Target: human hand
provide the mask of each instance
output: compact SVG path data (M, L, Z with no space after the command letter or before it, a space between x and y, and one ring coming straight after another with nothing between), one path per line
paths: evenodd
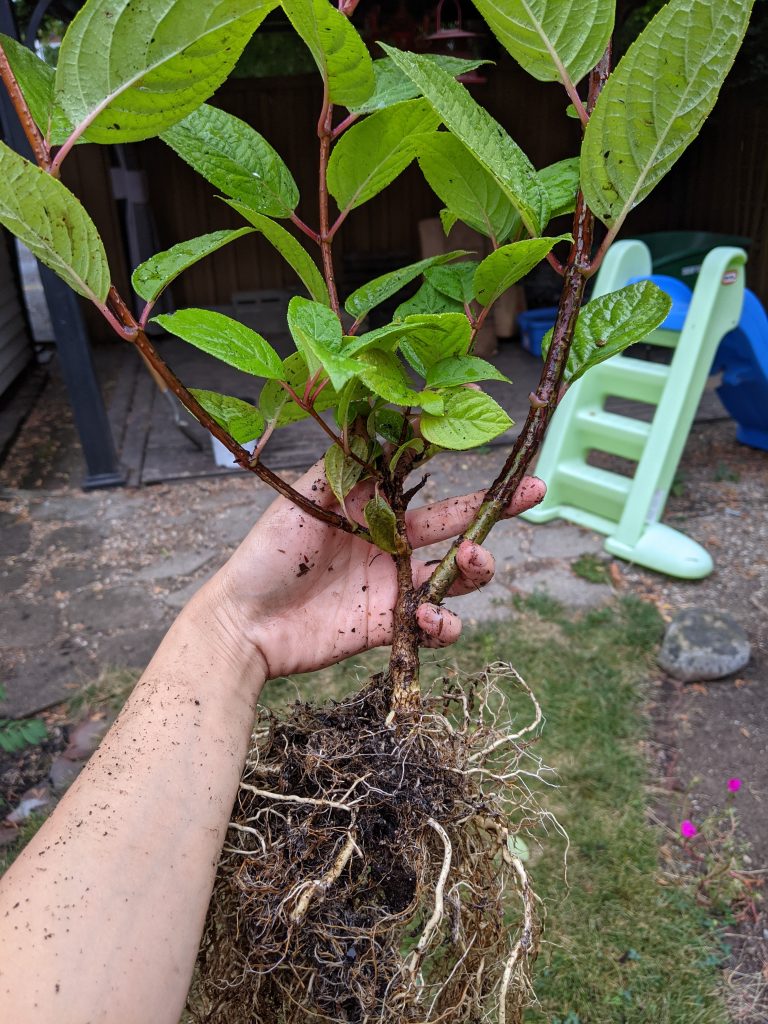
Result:
M365 541L313 519L281 496L271 505L212 582L217 617L234 643L245 641L262 662L266 678L314 670L391 641L393 610L397 596L397 579L393 557ZM410 510L407 514L408 536L414 550L460 534L469 524L484 495L481 491ZM450 592L452 596L469 593L490 581L494 572L494 558L486 549L467 540L458 548L457 561L460 575ZM461 619L443 606L421 604L416 615L426 646L441 647L457 641L461 630ZM338 510L338 503L327 482L320 461L293 486L324 508ZM525 477L510 504L506 517L515 516L542 501L546 488L538 478ZM349 517L363 523L362 509L373 493L373 484L367 481L353 490L345 501ZM435 566L412 559L414 584L418 586L429 578Z

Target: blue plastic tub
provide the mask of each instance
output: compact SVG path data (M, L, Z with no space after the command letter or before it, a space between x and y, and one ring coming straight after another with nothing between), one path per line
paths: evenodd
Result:
M541 358L543 339L548 330L554 326L557 314L557 307L546 307L539 309L529 310L518 315L518 323L520 330L520 339L522 347L531 354Z

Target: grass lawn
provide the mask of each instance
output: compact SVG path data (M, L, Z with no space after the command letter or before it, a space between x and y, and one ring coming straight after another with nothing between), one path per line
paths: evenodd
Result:
M538 1005L525 1018L533 1024L726 1024L728 1019L720 992L719 964L724 955L712 909L697 902L694 881L662 879L659 864L659 833L648 824L648 772L640 746L647 728L643 713L644 689L653 671L652 657L663 626L654 608L632 598L574 620L552 600L536 595L516 607L507 621L472 630L451 650L425 653L425 677L453 668L471 673L496 660L511 661L535 692L547 717L536 752L559 775L559 789L539 785L539 799L568 832L567 885L564 873L566 843L553 827L532 846L529 868L547 914L535 982ZM320 700L348 692L358 679L382 667L384 656L380 651L313 675L274 681L265 693L272 707L297 698ZM86 696L89 704L119 705L130 690L131 677L105 673ZM20 847L0 855L0 873ZM520 704L521 714L527 722L530 705ZM37 825L32 822L22 838L27 839Z
M536 752L558 773L560 789L540 787L540 803L554 813L571 838L564 881L565 843L553 828L540 849L532 847L530 867L536 889L546 906L546 924L535 984L539 1004L526 1018L537 1024L714 1024L728 1020L719 991L718 964L722 956L711 911L697 903L693 883L662 884L659 879L659 835L647 822L647 769L639 746L647 728L641 706L662 624L654 608L633 598L573 620L555 602L537 596L520 605L511 620L470 631L454 649L426 655L426 674L451 666L470 672L496 660L511 661L535 691L547 719ZM277 706L298 692L303 698L342 694L352 685L349 664L270 686L269 703ZM382 664L381 652L357 660L361 677Z

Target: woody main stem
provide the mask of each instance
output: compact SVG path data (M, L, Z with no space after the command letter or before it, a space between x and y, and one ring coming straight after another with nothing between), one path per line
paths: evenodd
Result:
M583 194L578 192L573 225L574 239L565 269L563 286L551 343L536 391L531 396L531 405L523 428L501 471L487 492L484 500L473 521L462 537L458 538L419 593L419 602L438 603L443 600L458 574L456 559L459 545L465 539L481 544L503 515L539 448L558 403L561 386L587 281L592 270L591 257L594 229L594 216L587 206ZM587 112L591 113L609 74L611 52L609 46L599 63L590 74L589 93Z

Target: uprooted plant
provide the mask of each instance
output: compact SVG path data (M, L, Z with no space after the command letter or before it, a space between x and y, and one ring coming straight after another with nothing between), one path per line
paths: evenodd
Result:
M520 765L541 715L533 695L509 666L492 666L476 678L420 691L418 605L442 601L456 577L455 543L421 587L413 582L406 512L434 455L481 446L512 425L504 409L477 385L505 378L472 348L494 302L545 258L563 278L561 301L527 419L464 537L481 543L508 506L568 385L591 367L647 336L667 317L669 299L647 281L582 304L586 286L631 209L647 195L696 135L735 56L749 18L751 0L670 0L610 73L614 0L474 0L501 44L533 77L562 84L584 132L580 156L539 170L457 79L479 62L384 49L385 57L373 60L351 21L359 0L283 0L280 5L317 64L325 88L318 120L319 224L310 227L295 213L300 199L291 172L265 138L244 122L205 102L231 72L246 43L278 0L87 0L64 36L56 71L9 37L2 40L0 70L38 166L0 144L0 221L87 300L241 465L313 517L375 545L395 561L399 586L389 667L351 698L329 707L296 706L284 716L261 718L228 835L201 954L195 1012L207 1020L479 1021L520 1019L539 933L535 901L516 837L538 818ZM62 163L77 142L128 143L158 135L221 193L245 224L182 242L136 268L131 282L146 305L134 314L112 285L104 248L88 213L58 179ZM287 325L297 350L284 360L258 333L217 312L188 308L153 318L164 330L264 382L258 406L184 385L162 359L145 329L162 290L192 263L252 232L259 232L288 263L307 292L290 300ZM459 220L489 240L485 259L461 250L422 260L371 281L340 301L334 274L333 240L349 215L393 181L415 159L441 203L446 233ZM329 436L324 471L338 501L335 511L320 507L267 468L272 432L308 416ZM368 313L420 278L424 280L385 326L366 330ZM503 695L520 687L533 700L533 723L512 726ZM371 491L362 518L349 514L347 496L361 483ZM546 234L551 218L573 213L571 234ZM594 253L594 216L608 229ZM306 247L319 249L320 268Z

